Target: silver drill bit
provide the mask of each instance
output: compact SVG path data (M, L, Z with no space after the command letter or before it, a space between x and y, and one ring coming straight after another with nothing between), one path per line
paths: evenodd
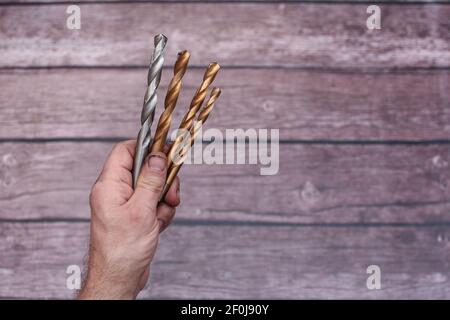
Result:
M157 95L156 91L159 85L164 61L164 51L167 41L167 37L162 34L158 34L154 39L154 49L149 69L147 81L147 89L145 93L144 101L141 116L141 128L138 135L134 160L133 171L133 187L135 187L140 173L143 160L147 154L151 139L151 126L153 122L157 100Z

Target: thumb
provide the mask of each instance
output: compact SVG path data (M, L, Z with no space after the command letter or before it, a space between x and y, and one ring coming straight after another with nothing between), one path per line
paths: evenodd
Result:
M152 209L156 209L162 191L166 180L167 162L167 158L165 154L161 152L156 152L150 154L145 160L142 165L141 172L138 178L132 200L139 206L144 206Z

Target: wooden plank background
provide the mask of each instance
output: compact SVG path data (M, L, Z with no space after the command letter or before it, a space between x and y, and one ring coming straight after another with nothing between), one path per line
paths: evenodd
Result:
M186 165L181 173L186 182L183 186L183 198L179 218L199 221L206 220L253 221L301 223L418 223L449 221L450 195L447 188L450 183L450 145L347 145L294 143L280 145L280 170L276 176L260 176L260 165ZM0 143L0 149L3 159L0 178L3 196L0 200L3 219L15 219L19 211L22 219L88 218L89 209L87 201L90 189L112 145L110 142L52 142L48 143Z
M356 68L369 67L447 67L450 63L450 47L448 40L450 36L449 7L441 5L426 6L414 5L390 5L382 7L384 13L383 32L374 32L366 28L366 5L345 5L275 4L179 3L167 4L137 3L129 4L125 2L117 4L81 4L83 29L75 32L65 28L66 14L66 5L5 6L0 8L0 30L5 30L2 39L3 50L0 54L0 66L144 66L149 58L148 49L152 42L152 35L156 29L167 35L171 43L167 50L167 63L173 63L177 52L188 47L192 56L190 65L204 65L210 62L212 56L226 66L253 67L259 66L284 67Z
M280 128L280 171L275 176L261 176L258 165L188 165L183 168L182 202L174 225L164 233L152 270L151 282L140 298L388 298L449 298L450 181L450 5L448 1L382 1L382 30L369 31L365 26L367 1L186 1L81 1L82 29L75 31L65 29L66 1L0 1L0 298L72 298L73 291L66 289L66 267L72 264L82 265L87 247L89 216L87 194L114 142L136 136L152 36L162 31L168 35L167 67L173 62L176 52L187 47L193 55L174 122L178 122L202 75L204 65L215 59L224 66L215 83L225 89L208 127L220 128ZM382 290L366 289L366 268L374 263L382 269ZM162 90L168 86L170 67L164 70Z
M216 82L224 89L220 106L208 122L209 126L216 128L280 128L280 139L288 141L298 140L446 140L450 135L450 126L443 125L449 122L448 95L450 91L450 70L384 72L377 71L365 73L283 69L246 69L224 68ZM136 114L142 101L142 93L145 89L141 79L146 78L145 68L91 69L0 70L0 100L5 102L5 112L0 113L0 136L4 139L37 138L65 138L132 137L136 135ZM203 70L192 69L186 76L184 88L179 100L179 106L187 106L203 74ZM184 112L183 107L175 111L174 123L178 123ZM166 89L170 78L168 69L161 88ZM273 85L267 87L267 79L273 80Z

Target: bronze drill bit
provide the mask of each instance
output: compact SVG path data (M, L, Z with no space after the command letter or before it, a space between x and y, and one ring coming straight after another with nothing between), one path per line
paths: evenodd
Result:
M196 114L202 105L207 93L207 90L212 82L213 82L220 68L218 63L215 62L210 64L204 74L202 83L197 90L192 100L188 111L185 115L178 129L185 132L190 130L194 120ZM174 146L182 140L182 136L178 136L175 140L170 149L168 153L168 168L173 163L171 155L172 155L174 151Z
M183 159L196 140L199 131L208 118L211 112L214 107L216 101L219 97L222 91L218 88L213 88L211 92L210 97L207 102L207 103L198 116L196 123L192 127L190 131L190 147L186 148L182 148L179 153L180 159ZM170 167L169 167L165 184L162 193L160 197L160 201L165 197L169 189L176 177L183 163L183 162L177 164L173 161ZM181 143L182 142L178 142L178 145L173 144L175 153Z
M177 60L174 66L174 75L170 82L165 99L165 108L159 119L158 124L153 140L153 144L151 148L151 152L162 152L163 150L170 127L172 118L172 114L176 106L177 101L181 90L182 84L182 78L186 71L188 64L190 56L189 52L185 50L179 53Z
M208 118L211 112L214 107L216 101L219 97L221 93L221 89L219 88L213 88L210 94L210 98L208 99L207 103L203 109L200 112L197 118L197 122L200 122L202 126L206 121ZM195 133L198 134L198 131Z

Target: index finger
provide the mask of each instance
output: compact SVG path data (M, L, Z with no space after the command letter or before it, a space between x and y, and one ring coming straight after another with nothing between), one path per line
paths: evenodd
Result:
M135 152L136 140L128 140L119 143L114 146L107 159L104 165L101 173L98 180L114 180L124 182L132 186L132 177L133 161Z

